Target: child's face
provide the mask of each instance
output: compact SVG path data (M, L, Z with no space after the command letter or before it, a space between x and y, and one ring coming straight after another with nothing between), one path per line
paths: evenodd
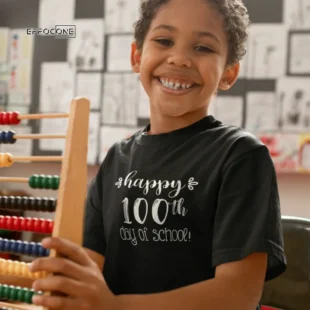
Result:
M214 8L207 4L205 0L171 0L168 4L161 7L157 15L152 22L144 42L143 50L139 52L132 49L132 62L134 71L140 74L141 82L150 99L151 113L155 113L168 116L182 116L186 114L200 112L205 115L207 108L212 97L218 88L227 89L234 83L238 73L239 64L227 71L226 65L228 50L228 45L221 17ZM170 83L170 87L166 86Z

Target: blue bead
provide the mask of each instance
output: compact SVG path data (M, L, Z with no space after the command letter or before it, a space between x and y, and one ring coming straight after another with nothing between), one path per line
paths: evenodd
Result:
M37 244L37 250L38 256L42 257L45 256L45 249L39 244Z
M37 256L36 251L37 253L36 248L36 243L32 242L30 242L30 255L33 256Z
M20 242L18 245L18 253L23 254L24 254L25 242Z
M4 239L4 252L9 252L10 250L10 241L8 239Z
M3 238L0 238L0 251L3 252L4 250L4 243Z
M50 254L50 249L44 249L45 251L45 256L47 256L47 258Z
M12 252L16 253L20 253L19 252L21 245L22 241L18 240L14 243L14 250L12 247Z
M12 252L14 248L15 240L9 240L8 245L9 243L8 248L8 252Z
M27 242L25 245L24 250L24 254L29 255L31 255L31 247L30 243Z
M5 145L6 141L6 131L1 131L0 134L0 143L4 143Z
M14 144L16 141L16 139L14 139L15 132L13 131L8 131L7 133L7 137L6 137L7 139L7 143Z

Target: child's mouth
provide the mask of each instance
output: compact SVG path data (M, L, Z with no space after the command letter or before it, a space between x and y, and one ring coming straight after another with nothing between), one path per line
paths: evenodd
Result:
M198 85L192 82L183 82L175 80L170 80L166 78L156 77L156 78L161 85L168 89L176 91L186 91L198 86Z

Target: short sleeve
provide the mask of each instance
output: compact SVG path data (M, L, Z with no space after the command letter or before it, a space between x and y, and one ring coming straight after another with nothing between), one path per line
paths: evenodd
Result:
M255 252L264 252L268 254L268 265L265 281L276 278L286 270L286 258L284 252L283 236L279 198L276 174L273 163L268 150L265 146L260 146L239 157L229 164L225 169L222 176L222 181L218 198L218 203L215 215L213 242L213 253L212 258L214 268L218 265L242 259Z
M87 248L96 252L104 256L105 254L106 246L104 234L103 218L102 211L102 200L99 194L103 181L102 166L97 175L93 180L89 188L86 201L85 210L84 224L83 241L83 247Z

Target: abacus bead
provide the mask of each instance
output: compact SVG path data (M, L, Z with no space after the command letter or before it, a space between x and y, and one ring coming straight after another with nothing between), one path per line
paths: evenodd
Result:
M5 204L5 209L9 209L9 197L8 196L4 196L3 200L4 206Z
M3 239L3 250L4 252L8 252L9 246L9 240L7 239Z
M17 296L19 302L20 300L21 302L24 301L25 290L26 289L22 288L18 291L18 298Z
M36 185L36 181L37 175L33 175L29 178L28 183L31 188L36 188L35 185Z
M4 216L0 215L0 228L3 229L5 225L5 220Z
M3 119L3 118L5 114L5 112L0 112L0 125L5 125Z
M51 186L50 188L54 190L57 190L59 187L59 177L57 176L52 176L51 182Z
M41 184L41 188L44 189L49 189L49 180L47 176L42 176Z
M48 203L48 207L47 211L50 212L54 212L56 210L57 200L53 198L49 199Z
M28 243L26 243L24 249L24 254L29 255L31 255L31 251L32 253L31 249L31 245Z
M13 144L16 142L16 139L14 138L15 132L13 131L7 131L6 134L6 143Z
M3 117L3 121L5 125L9 125L10 124L11 114L13 113L9 112L6 112Z
M33 231L34 230L36 232L40 232L41 229L42 219L38 219L34 221Z
M8 216L6 222L6 226L8 230L13 230L13 218L10 216Z
M22 253L20 254L24 253L24 251L25 243L21 241L22 242L18 243L18 249L17 247L18 253Z
M8 225L10 221L11 216L10 218L10 216L5 216L4 219L5 219L4 222L4 228L7 229L8 229Z
M8 143L6 141L6 131L2 131L1 133L0 131L0 143L4 144Z
M19 218L20 222L20 229L23 231L27 230L26 229L27 219L22 217Z
M8 285L3 285L3 296L4 298L8 298L10 290Z
M5 209L4 200L4 196L0 196L0 207L1 209Z
M32 218L27 218L26 227L26 231L33 231L34 229L34 224L36 219Z
M19 240L17 240L11 244L11 252L16 253L18 253L19 244L22 242Z
M20 223L21 222L19 218L17 217L13 217L13 228L15 231L19 231L21 230Z
M40 257L46 256L45 253L45 248L44 248L39 244L37 244L36 247L36 253L37 253L36 255Z
M10 123L13 125L17 125L19 124L21 120L18 118L20 114L18 113L20 112L15 111L11 113L10 118Z
M32 290L27 290L24 297L24 302L29 303L29 304L32 303L32 297L34 293L34 291Z
M41 211L42 209L43 202L42 199L43 198L37 197L33 200L35 201L34 204L34 210L37 211Z
M52 233L53 232L54 222L52 220L48 220L48 229L47 233Z
M17 292L15 287L14 286L10 286L10 289L8 299L14 301L16 300L17 296Z
M0 297L1 299L4 298L4 285L0 284Z
M2 238L0 238L0 252L3 252L4 250L4 239Z
M13 196L9 196L8 203L8 208L11 210L15 210L17 209L16 202L16 198L18 197Z

